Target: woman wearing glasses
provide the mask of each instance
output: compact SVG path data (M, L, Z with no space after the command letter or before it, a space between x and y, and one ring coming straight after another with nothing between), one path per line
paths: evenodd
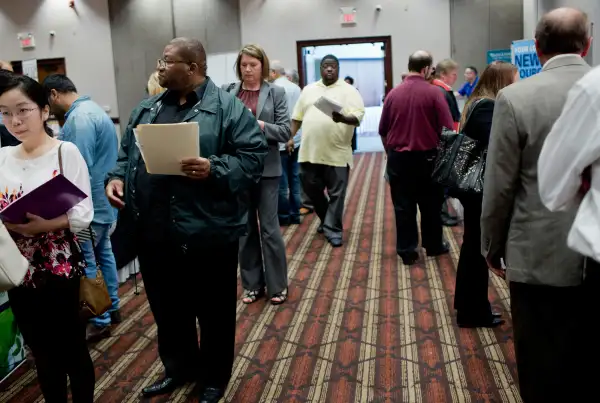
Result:
M88 351L85 336L85 325L79 318L79 281L85 267L85 262L73 234L90 226L93 216L92 200L88 197L63 215L48 220L30 214L26 224L5 223L22 254L31 263L22 285L9 291L9 300L18 326L34 357L40 386L47 402L58 403L67 402L67 375L70 381L73 403L91 403L93 399L95 379L93 364ZM48 100L42 85L28 77L10 74L0 81L0 113L9 132L22 142L19 146L0 148L0 210L34 189L61 173L87 195L91 193L89 176L86 163L75 145L55 140L46 122L49 116Z

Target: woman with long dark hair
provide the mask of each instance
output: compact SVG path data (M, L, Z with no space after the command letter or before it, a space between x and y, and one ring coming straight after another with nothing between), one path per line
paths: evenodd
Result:
M457 268L454 307L457 311L457 322L460 327L496 327L504 322L499 315L492 312L488 297L488 282L489 278L487 263L481 253L481 242L480 219L482 208L482 195L463 194L459 199L464 208L464 225L463 242ZM495 100L500 90L516 81L518 77L518 71L514 65L504 62L495 62L488 66L484 71L463 110L460 125L463 133L469 137L478 141L487 148L489 141ZM466 117L471 114L467 122Z
M79 317L79 284L86 264L74 234L89 227L93 217L92 200L88 197L66 213L51 219L46 219L29 214L27 224L4 223L23 255L30 263L22 285L9 291L10 304L19 329L35 360L38 378L45 400L54 403L67 403L67 375L70 381L73 403L89 403L93 401L95 379L93 363L88 352L85 336L85 324ZM75 144L59 142L52 137L52 131L47 125L50 109L44 88L30 77L13 75L0 79L0 112L7 130L20 141L20 145L0 148L0 210L59 174L63 175L88 195L91 195L90 180L86 164Z

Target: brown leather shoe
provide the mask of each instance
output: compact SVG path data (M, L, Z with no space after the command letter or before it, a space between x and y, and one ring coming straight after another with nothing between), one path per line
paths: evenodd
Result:
M306 215L310 214L315 210L311 209L305 207L303 207L299 209L301 215Z

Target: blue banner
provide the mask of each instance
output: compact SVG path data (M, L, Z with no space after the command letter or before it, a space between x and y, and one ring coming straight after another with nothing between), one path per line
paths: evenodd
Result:
M512 63L511 53L511 49L497 49L495 50L488 50L487 53L487 64L490 64L496 61L501 61L509 63Z
M536 52L534 40L520 40L512 42L511 52L512 50L512 61L518 68L520 79L524 79L540 72L542 67Z

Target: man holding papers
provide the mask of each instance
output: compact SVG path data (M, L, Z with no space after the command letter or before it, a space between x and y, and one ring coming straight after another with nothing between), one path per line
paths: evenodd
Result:
M363 101L358 91L352 86L339 78L339 62L336 56L328 55L321 60L321 80L304 88L294 110L292 118L292 133L293 137L302 127L302 141L299 154L302 187L314 205L315 210L321 221L319 232L324 234L333 248L342 246L343 225L342 225L344 205L349 173L353 161L352 152L352 140L354 128L359 126L365 112ZM327 189L329 200L324 194Z
M165 368L165 377L142 391L147 396L167 394L185 383L197 381L201 386L200 403L216 403L223 395L230 378L234 359L237 289L238 241L247 229L247 191L260 180L268 149L266 139L252 113L239 101L216 86L206 75L206 53L200 41L179 37L168 44L158 62L159 82L168 91L145 100L134 110L122 140L117 166L108 177L106 194L113 205L123 208L134 217L134 225L129 232L136 240L141 271L150 305L158 328L159 353ZM189 156L180 160L179 175L164 175L149 172L135 139L134 128L149 124L176 124L197 122L198 127L199 149L189 149ZM167 129L161 131L164 138L162 147L165 160L176 156L181 141L190 141L185 131ZM140 131L140 140L146 157L150 158L148 147L156 147L154 142L145 142ZM201 327L201 347L197 343L196 319Z

